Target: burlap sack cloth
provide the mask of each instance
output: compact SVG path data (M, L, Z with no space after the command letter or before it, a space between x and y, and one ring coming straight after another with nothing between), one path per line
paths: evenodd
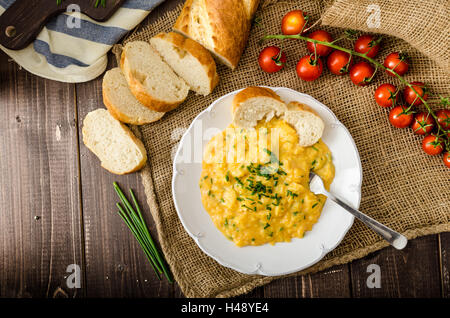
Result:
M381 222L406 235L409 239L450 230L450 171L443 164L441 156L431 157L423 153L420 146L421 138L413 135L410 129L395 129L388 122L388 111L376 105L373 97L375 88L382 82L396 82L383 72L377 74L375 83L366 87L358 87L352 84L348 76L338 77L326 71L316 82L304 82L295 75L295 63L307 52L305 43L296 40L284 41L283 46L288 57L288 63L282 71L274 74L267 74L260 70L257 61L258 54L262 47L258 42L264 34L280 34L280 22L283 15L293 9L302 9L312 16L315 21L321 17L325 23L345 28L366 28L367 6L376 2L382 9L380 29L370 30L394 34L419 46L423 52L433 57L434 61L406 42L393 37L385 37L378 58L383 59L391 51L404 51L411 57L411 66L406 79L426 82L436 95L449 96L450 78L436 62L448 69L449 54L448 1L438 6L435 0L417 1L361 1L340 0L333 2L302 0L298 1L263 1L257 14L261 19L260 24L253 26L248 45L236 70L232 71L223 66L219 66L220 84L209 97L197 96L191 92L187 100L177 109L169 113L160 121L140 128L149 156L149 163L142 173L142 179L159 235L159 241L176 280L186 297L218 297L235 296L272 281L274 278L244 275L220 265L203 253L185 231L177 216L171 195L172 153L180 138L179 128L187 128L197 114L206 108L217 98L237 89L252 85L284 86L309 94L332 109L340 120L351 132L360 153L363 169L362 199L360 209ZM321 271L333 265L347 263L389 245L376 234L357 220L340 245L317 264L295 275ZM180 11L180 7L125 40L149 40L152 35L162 31L169 31ZM338 38L344 29L323 27Z

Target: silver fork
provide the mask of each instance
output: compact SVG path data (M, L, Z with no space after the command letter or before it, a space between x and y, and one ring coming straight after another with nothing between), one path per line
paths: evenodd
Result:
M407 238L399 233L384 225L363 213L353 208L346 203L342 200L327 191L324 186L323 181L319 176L312 172L310 172L310 189L313 193L326 195L329 199L333 201L360 220L370 228L377 233L387 241L395 248L399 250L403 249L407 244Z

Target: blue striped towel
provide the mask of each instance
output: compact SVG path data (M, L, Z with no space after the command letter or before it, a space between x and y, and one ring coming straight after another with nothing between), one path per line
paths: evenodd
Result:
M76 13L63 13L51 19L39 34L36 40L25 49L16 51L7 49L0 44L0 48L25 69L32 73L45 78L65 82L84 82L94 79L105 71L107 64L107 53L116 42L120 40L122 36L137 25L148 15L150 11L164 0L126 0L122 6L108 21L101 23L93 20L83 14L79 15L80 28L71 28L68 19L73 22L72 16L76 16ZM0 15L12 4L16 0L0 0Z

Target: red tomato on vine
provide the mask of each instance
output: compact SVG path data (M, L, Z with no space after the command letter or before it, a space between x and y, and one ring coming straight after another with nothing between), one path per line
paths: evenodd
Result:
M323 70L323 67L322 62L320 58L315 59L314 55L307 55L303 57L302 57L297 64L296 69L297 74L302 80L309 81L313 81L317 79L321 74Z
M379 106L387 108L387 107L391 107L397 102L399 97L398 92L396 86L393 85L388 83L386 83L381 85L376 89L375 94L375 98L376 102Z
M416 114L414 118L414 121L411 127L414 133L420 135L425 135L430 133L433 129L435 125L434 119L433 119L432 115L427 112L421 112L417 114Z
M353 83L359 86L364 86L368 84L371 80L374 74L375 70L373 66L366 62L362 61L353 65L350 69L350 78Z
M436 155L440 154L443 150L443 140L438 137L434 135L429 135L425 137L424 138L422 142L422 148L424 152L430 155Z
M293 35L300 34L304 29L307 23L307 16L300 10L294 10L289 12L283 17L281 25L282 33L285 35Z
M312 42L307 42L307 48L310 53L315 53L315 49L314 46L316 46L316 51L317 55L322 56L327 56L332 50L332 48L324 45L318 44L316 44ZM326 31L322 30L317 30L308 35L309 38L320 41L327 42L332 42L332 38L331 34Z
M366 54L366 56L371 58L375 57L378 53L380 48L380 44L381 38L376 39L374 36L370 35L362 35L355 41L354 48L355 51L362 54Z
M400 128L405 128L411 125L411 124L413 120L413 115L406 107L402 106L397 106L392 109L391 110L389 114L389 120L391 124L395 127Z
M281 52L281 49L275 46L270 46L263 49L260 54L258 58L258 62L262 70L268 73L272 73L280 71L286 63L286 56L284 52Z
M436 115L439 123L444 130L449 130L450 128L450 110L448 109L441 109L436 112Z
M443 159L445 166L448 166L446 167L450 168L450 154L449 152L445 152L443 158Z
M352 60L351 55L347 53L339 50L334 50L328 57L327 62L327 66L331 73L332 73L336 75L343 75L349 72L349 68L352 64Z
M391 70L395 71L398 75L402 76L408 71L409 67L409 63L407 58L405 54L397 52L393 52L386 56L386 57L383 64L388 70L385 71L391 76L395 76L392 72L388 71Z
M417 97L416 93L408 86L404 89L403 95L404 93L404 99L407 104L416 106L421 104L423 103L421 99ZM423 82L410 82L412 86L423 99L426 100L428 99L428 90Z

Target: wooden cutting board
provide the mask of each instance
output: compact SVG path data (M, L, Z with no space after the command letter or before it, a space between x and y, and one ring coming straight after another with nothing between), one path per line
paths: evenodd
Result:
M68 6L74 4L80 7L81 12L93 19L100 22L108 20L118 9L125 0L106 0L106 7L100 5L96 8L95 6L96 0L62 0L62 3L58 5L56 0L16 0L0 17L0 44L9 49L17 50L22 49L29 45L36 37L50 18L62 12L66 11Z

